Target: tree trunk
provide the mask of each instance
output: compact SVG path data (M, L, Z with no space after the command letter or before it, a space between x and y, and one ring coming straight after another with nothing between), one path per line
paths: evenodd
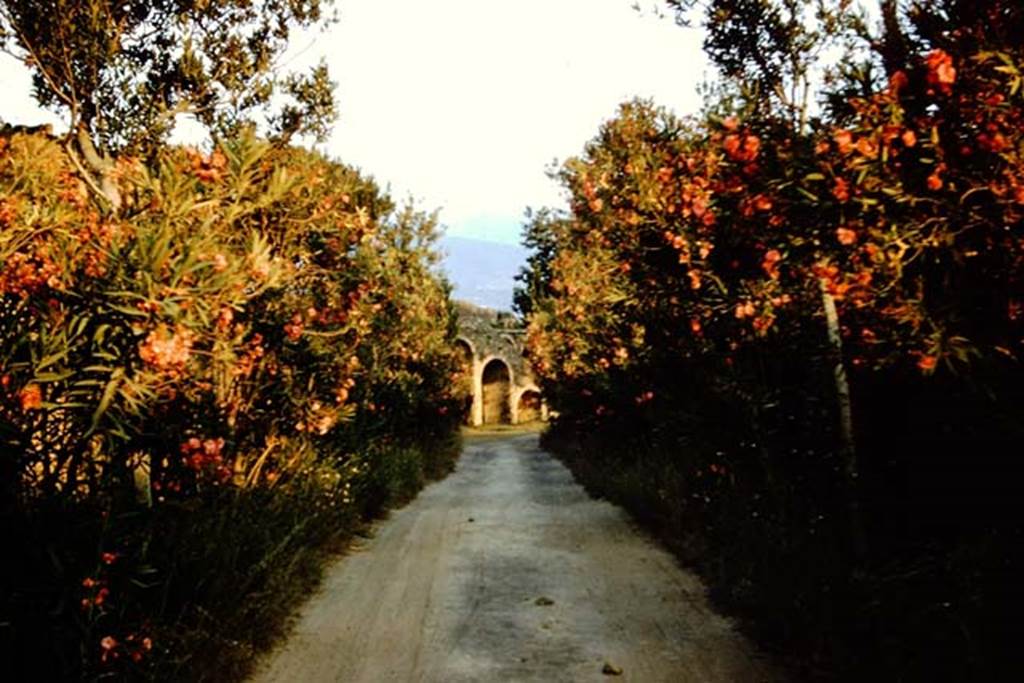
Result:
M884 32L881 43L881 52L886 73L890 76L897 71L906 68L908 59L908 50L907 41L899 21L899 10L897 0L881 0L881 10L883 21Z
M825 314L838 410L839 428L839 451L848 488L848 511L853 550L857 560L862 560L866 554L866 543L862 515L859 502L859 470L853 426L851 394L843 360L843 352L838 313L833 296L829 293L826 280L822 279L820 283L823 307Z
M85 165L78 163L79 169L90 188L109 203L115 214L121 209L122 201L117 184L113 177L115 165L113 161L105 155L101 155L96 149L85 125L80 123L76 128L73 145L84 161Z

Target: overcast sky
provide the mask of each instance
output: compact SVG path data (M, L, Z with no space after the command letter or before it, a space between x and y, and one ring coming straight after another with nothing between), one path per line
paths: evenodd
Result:
M701 36L696 30L678 28L672 20L634 11L628 0L338 0L341 21L327 33L297 38L288 66L299 66L326 57L338 89L341 115L327 149L332 154L374 176L399 198L412 194L426 208L440 208L450 234L516 243L524 207L561 204L559 188L544 175L550 163L578 153L621 102L636 95L650 97L682 114L694 112L700 104L695 89L710 69L700 49ZM37 123L46 117L31 104L28 78L18 64L5 57L0 62L0 118L18 123Z

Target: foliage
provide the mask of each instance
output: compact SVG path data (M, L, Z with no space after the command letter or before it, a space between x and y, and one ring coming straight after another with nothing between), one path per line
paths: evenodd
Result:
M284 72L278 65L293 32L322 25L332 0L133 0L126 2L106 0L6 0L0 4L0 48L22 61L33 73L34 95L41 105L64 114L71 134L64 145L81 178L116 213L121 207L116 166L118 155L135 155L149 161L157 155L182 114L190 114L218 139L236 137L242 130L263 123L272 137L287 142L294 134L309 134L322 141L336 115L333 87L324 62L306 74Z
M709 103L702 118L681 120L645 100L625 103L578 157L567 161L558 175L570 198L569 215L529 221L526 236L537 252L521 279L520 310L529 315L529 356L558 419L549 437L586 480L669 531L683 556L699 564L726 602L756 618L763 630L856 680L887 672L910 681L997 675L1007 652L997 638L978 645L1010 584L958 580L949 566L977 578L997 565L998 548L1019 533L1011 523L975 500L1006 500L1004 455L1020 435L1021 285L1024 239L1022 88L1024 53L1009 31L1022 20L1016 2L884 4L881 36L842 4L778 1L756 3L706 2L709 53L725 74L746 82L722 89L729 97ZM942 663L923 664L866 635L882 613L908 634L930 619L933 629L913 635L922 648L944 642ZM836 45L844 50L823 80L820 113L810 104L812 68L820 52ZM956 596L950 612L934 615L943 593ZM914 596L898 611L890 607L901 589ZM939 503L950 492L959 504L954 515ZM902 568L929 582L926 587L900 577ZM974 454L979 439L990 445L984 455ZM668 3L687 12L693 3Z
M1018 71L1024 64L1024 52L981 52L954 68L951 55L936 49L912 73L894 72L888 87L870 98L853 100L854 114L847 126L834 128L831 141L819 140L819 169L809 189L841 248L825 267L831 288L848 300L845 309L858 354L877 358L889 352L915 355L926 372L940 362L961 368L972 359L1020 358L1021 342L1020 312L1021 218L1024 205L1021 120L1023 106Z
M323 116L333 118L333 104L322 101L326 72L323 67L306 79L279 77L272 72L293 31L320 23L329 4L320 0L243 2L222 0L200 2L177 0L114 2L107 0L36 2L7 0L0 11L0 33L5 49L14 50L33 71L35 93L41 104L68 113L73 130L81 124L99 147L108 150L155 148L173 126L175 113L189 112L206 125L223 133L234 129L251 114L268 106L275 94L294 95L296 100L281 110L278 121L283 132L300 131L297 114L301 105L307 105L317 115L305 123L307 130L323 133Z
M6 457L0 491L4 516L48 539L55 565L42 556L26 564L51 579L34 609L53 612L66 637L54 639L61 675L147 677L166 664L186 679L197 674L180 648L210 628L203 611L224 616L255 595L252 609L280 612L283 601L257 598L297 573L310 576L325 539L346 532L447 469L462 400L452 379L459 367L453 349L454 319L446 285L435 275L435 220L409 207L399 211L371 180L338 163L304 150L274 146L245 134L206 153L174 148L163 150L152 164L121 156L115 168L123 210L105 214L57 142L41 136L17 134L0 138L0 386L0 432ZM224 627L221 645L249 627L243 612ZM26 586L11 582L5 610ZM79 530L69 539L59 527L70 518ZM26 613L9 616L24 629Z
M678 23L686 27L699 20L705 32L704 50L732 86L743 92L745 108L767 115L784 115L792 126L802 128L807 122L811 92L827 71L826 64L832 52L843 54L839 65L852 66L861 54L854 38L867 36L869 32L866 12L849 0L830 2L823 0L711 0L705 3L694 0L666 0L666 5L674 11ZM882 5L893 4L883 0Z
M516 281L521 283L522 287L517 287L514 293L513 307L518 314L524 318L529 316L532 310L532 303L551 294L546 288L551 278L551 263L557 250L556 224L568 222L566 218L559 212L544 208L535 213L529 208L526 213L526 224L524 228L523 245L531 251L526 265L516 277Z

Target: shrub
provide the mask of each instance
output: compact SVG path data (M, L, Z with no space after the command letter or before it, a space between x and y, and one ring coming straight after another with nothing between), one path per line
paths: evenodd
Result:
M263 647L316 574L328 540L350 534L371 515L412 496L428 476L440 476L450 467L462 400L455 384L454 319L445 284L434 274L434 218L409 208L398 210L370 179L307 150L276 147L245 134L206 153L178 148L165 149L151 165L123 157L116 166L122 209L113 214L92 195L55 139L14 133L0 138L0 427L5 453L0 492L5 527L22 530L12 547L26 560L8 570L2 596L9 641L35 676L46 666L55 677L207 678L241 674L253 648Z
M682 557L700 568L723 603L749 618L768 643L787 648L807 678L930 680L998 679L1011 669L1008 635L995 628L1012 593L1020 503L1005 483L1021 432L1021 294L1024 194L1020 194L1024 53L1000 31L986 32L984 12L960 26L950 20L972 10L950 1L946 18L913 8L916 47L882 79L839 74L822 120L803 117L776 91L711 102L701 119L681 120L646 101L629 102L559 174L571 202L568 213L540 211L526 224L526 241L537 248L518 298L529 319L528 340L532 363L557 417L547 438L584 480L660 530ZM708 16L731 26L743 11L765 10L761 19L774 26L801 3L763 3ZM1008 21L1020 11L994 1ZM713 32L715 50L729 49Z

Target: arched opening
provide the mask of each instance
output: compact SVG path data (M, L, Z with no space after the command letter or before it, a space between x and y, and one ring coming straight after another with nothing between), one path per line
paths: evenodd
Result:
M474 352L469 342L461 338L455 340L455 348L459 362L459 376L457 380L458 385L457 390L463 398L463 421L468 424L472 422L473 388L473 368Z
M483 369L482 378L482 388L483 424L502 424L511 422L510 390L511 386L511 375L509 367L502 359L494 358L487 363Z
M472 347L468 341L461 338L455 339L455 347L460 359L467 367L472 364L473 356L473 351Z
M519 399L517 409L517 414L518 422L523 423L532 422L540 420L542 416L541 411L542 402L540 392L533 390L528 390L523 392Z

